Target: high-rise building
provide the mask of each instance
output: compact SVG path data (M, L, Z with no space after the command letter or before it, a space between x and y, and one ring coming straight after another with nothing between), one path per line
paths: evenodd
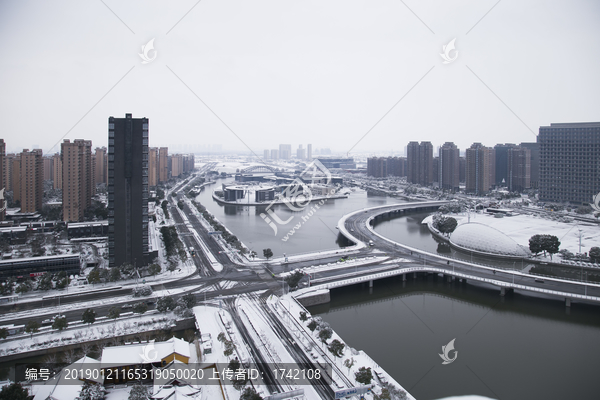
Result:
M428 186L432 184L434 175L433 166L433 145L429 141L419 143L412 141L407 146L407 181L410 183L419 184L424 186Z
M149 148L148 172L148 183L149 187L156 187L158 183L158 148L154 147L155 148Z
M438 163L439 169L438 176L440 188L447 190L458 191L460 178L459 169L459 150L453 142L446 142L439 150L439 159Z
M388 175L387 162L387 158L381 157L373 157L367 159L367 176L377 177L375 178L385 177Z
M297 150L297 156L296 154L297 159L302 160L304 160L306 157L305 153L305 149L303 149L302 144L300 144L298 149Z
M312 144L307 144L307 153L306 157L308 161L312 161Z
M42 207L43 191L43 155L41 149L35 149L31 151L24 149L20 156L20 169L19 167L20 180L19 178L21 212L26 213L41 211Z
M499 187L508 186L509 160L508 154L510 149L516 147L516 145L508 143L506 144L498 144L494 146L495 154L495 179L491 184Z
M63 221L70 222L77 222L82 220L86 209L91 206L91 199L95 192L94 181L92 171L92 142L88 140L76 139L71 144L68 138L61 143L62 173L62 195Z
M13 159L15 158L15 154L5 154L3 158L3 171L2 176L3 187L5 187L5 191L13 191L12 180L13 172Z
M367 159L367 175L375 177L398 176L405 176L406 159L402 157L373 157Z
M148 137L149 122L147 118L132 118L132 114L126 114L125 118L109 117L108 179L109 266L119 266L126 263L136 266L141 266L146 264L148 252Z
M273 160L275 160L279 159L278 149L277 151L277 149L273 149L269 152L271 153L271 157L269 157Z
M290 159L291 157L291 144L280 144L279 147L279 158L285 160Z
M175 154L171 156L170 155L171 163L170 161L171 167L171 177L178 177L184 172L183 169L183 155L181 154Z
M53 162L52 157L44 156L43 159L44 181L54 180L53 179Z
M466 180L466 161L465 157L461 156L460 158L459 156L459 182L464 183Z
M265 149L263 153L263 160L268 160L270 157L270 151L267 149Z
M528 148L530 151L530 184L531 188L536 189L539 187L540 160L540 150L539 143L535 142L524 142L519 145L524 148Z
M492 176L490 170L495 167L492 164L492 152L495 150L484 146L480 143L474 143L470 148L466 150L466 192L481 195L486 194L490 189Z
M3 221L5 216L5 206L4 191L6 191L6 187L4 177L4 169L6 150L4 139L0 139L0 190L2 190L3 197L0 200L0 221Z
M168 147L159 147L159 154L158 167L159 173L158 178L160 183L167 182L169 179L169 168Z
M508 178L507 183L509 191L521 192L530 188L530 167L531 153L529 149L524 147L515 147L509 149L508 156Z
M106 147L97 147L95 150L95 184L107 183L106 177L107 171L106 159L107 157L107 151Z
M12 159L12 169L11 167L12 172L11 176L13 196L13 200L16 202L20 202L21 200L21 153L17 153Z
M58 152L52 156L53 164L53 188L56 189L61 189L62 191L62 173L63 175L62 160L61 156Z
M595 195L600 192L600 181L599 177L600 165L600 122L592 122L588 123L553 123L549 126L543 126L539 128L538 142L540 146L539 199L544 201L559 202L569 202L579 204L587 204L592 202Z

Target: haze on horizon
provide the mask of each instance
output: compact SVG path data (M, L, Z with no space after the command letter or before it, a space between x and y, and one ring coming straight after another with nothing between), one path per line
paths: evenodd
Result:
M312 143L313 149L328 147L335 152L401 152L410 140L429 140L436 146L453 140L463 152L473 141L487 144L533 142L540 126L556 122L588 122L600 120L600 24L600 3L591 0L518 2L513 0L424 2L406 0L305 2L277 1L181 1L174 4L152 1L120 3L112 0L79 2L62 0L47 2L7 0L0 2L0 87L0 121L8 152L39 146L45 154L59 151L61 139L92 139L94 147L107 145L107 117L124 117L126 113L150 119L150 146L222 144L225 151L253 151L261 157L264 149L277 148L280 143L292 143L293 153L299 144ZM442 47L456 37L457 60L442 65ZM157 58L144 66L140 57L141 47L153 38Z

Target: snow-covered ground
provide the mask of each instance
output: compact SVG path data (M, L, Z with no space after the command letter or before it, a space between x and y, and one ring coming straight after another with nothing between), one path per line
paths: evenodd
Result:
M600 229L597 225L578 221L568 222L562 222L555 220L540 217L536 215L518 215L501 218L496 218L492 215L481 213L471 213L470 221L487 225L496 229L502 232L515 240L518 244L528 248L529 246L529 239L536 234L548 234L557 236L561 243L560 249L566 249L573 253L579 253L579 242L581 234L581 253L589 252L590 248L596 246L600 247ZM451 215L457 219L459 225L468 222L468 217L465 213L460 215Z

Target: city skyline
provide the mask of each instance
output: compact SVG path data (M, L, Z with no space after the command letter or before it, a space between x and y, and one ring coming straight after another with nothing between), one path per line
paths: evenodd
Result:
M5 89L1 107L8 153L40 147L45 155L59 151L61 140L83 138L100 147L106 146L105 116L131 113L153 119L153 147L174 147L177 143L198 146L225 143L225 152L253 152L258 156L282 143L311 143L318 148L329 147L335 153L402 152L407 141L431 141L435 149L450 139L462 150L475 141L490 147L497 143L533 142L540 126L561 123L598 121L599 100L593 95L600 87L600 77L594 72L600 61L600 29L595 22L600 14L600 5L588 2L456 2L441 4L415 4L389 1L378 5L334 2L297 5L265 2L250 6L243 3L233 5L192 3L165 6L158 3L130 4L103 4L2 2L0 34L12 39L1 42L0 81ZM458 56L451 64L443 64L440 52L454 37ZM140 49L154 38L156 60L144 65L139 57ZM36 119L27 117L35 109Z

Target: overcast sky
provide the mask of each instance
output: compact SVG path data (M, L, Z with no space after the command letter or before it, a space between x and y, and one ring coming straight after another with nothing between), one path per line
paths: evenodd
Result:
M225 150L252 150L261 156L264 148L276 148L279 143L301 144L343 152L401 152L410 140L429 140L436 146L452 140L463 150L476 140L490 146L500 142L535 141L539 127L555 122L600 121L600 1L525 1L509 0L447 1L381 0L261 1L214 0L166 2L150 1L46 1L0 0L0 127L9 152L39 146L45 153L57 151L61 139L92 139L94 147L107 145L107 117L124 117L125 113L150 118L150 145L161 146L222 144ZM443 65L442 47L456 37L457 60ZM144 66L140 57L141 47L154 37L155 59Z

